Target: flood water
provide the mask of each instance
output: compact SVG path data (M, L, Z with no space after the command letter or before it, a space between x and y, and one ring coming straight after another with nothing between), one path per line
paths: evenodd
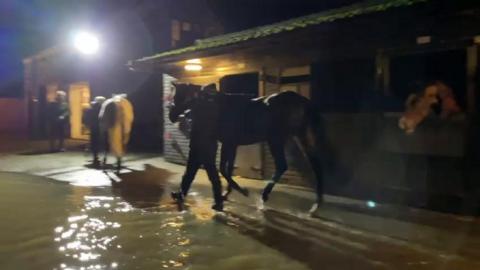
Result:
M449 235L440 235L426 227L408 227L402 223L383 223L385 219L370 220L369 226L397 225L382 230L425 236L431 242L442 242L442 248L428 244L423 245L356 228L327 219L307 217L304 203L299 198L291 199L286 195L277 193L267 205L258 204L259 195L253 191L249 199L234 195L225 207L225 213L218 214L209 209L212 204L210 186L195 182L187 199L185 211L180 212L169 196L172 187L176 189L179 176L167 170L147 165L143 169L130 171L119 175L78 171L65 173L69 179L78 179L70 184L63 182L64 176L55 176L56 181L44 177L13 173L0 173L0 269L170 269L207 270L286 269L290 270L311 269L334 270L409 269L413 270L438 269L480 269L478 232L472 230ZM340 213L338 209L328 207L321 210L324 214L334 216ZM468 222L464 227L461 231L471 228ZM355 218L362 218L353 213Z
M158 196L165 190L151 191L145 195L145 200L133 199L110 187L82 187L57 182L38 177L2 172L0 180L0 254L0 269L243 269L308 269L309 267L241 232L224 215L217 215L209 209L211 201L198 196L187 211L180 213L166 196Z

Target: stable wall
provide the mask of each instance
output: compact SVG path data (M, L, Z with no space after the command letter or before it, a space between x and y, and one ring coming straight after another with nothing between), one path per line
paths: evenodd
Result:
M0 132L5 133L18 133L22 134L26 132L27 128L26 107L25 101L23 99L7 98L0 98L0 109L1 113L0 120Z

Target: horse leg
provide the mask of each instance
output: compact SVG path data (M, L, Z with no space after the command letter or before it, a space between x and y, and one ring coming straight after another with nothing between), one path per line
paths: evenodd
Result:
M317 136L311 127L308 127L303 134L299 137L300 141L299 145L302 151L307 158L315 175L316 179L315 185L315 189L317 197L316 203L309 212L315 211L318 206L323 203L323 192L324 194L323 185L323 168L320 154L319 154L317 145L318 145Z
M227 180L228 184L226 192L223 195L224 200L227 200L229 195L233 189L228 179L228 175L227 171L228 165L228 156L229 156L227 148L228 148L225 143L222 143L221 154L220 167L220 171L223 177Z
M104 151L103 164L104 168L106 167L107 163L107 157L109 149L108 133L107 135L106 131L102 136L102 140L104 141Z
M120 172L122 161L122 157L117 157L117 162L116 169L118 175Z
M262 193L262 198L265 203L269 199L269 195L273 189L275 185L280 179L281 177L288 168L284 150L285 144L285 139L274 139L268 141L270 151L274 159L275 165L275 172L271 180L264 189Z
M103 163L104 169L106 167L107 163L107 157L108 153L106 149L104 152Z
M232 177L234 166L236 156L236 152L237 146L223 143L221 151L221 159L220 170L222 175L224 176L228 183L227 190L223 196L225 200L226 200L233 189L237 190L238 192L247 197L249 193L247 189L241 187Z

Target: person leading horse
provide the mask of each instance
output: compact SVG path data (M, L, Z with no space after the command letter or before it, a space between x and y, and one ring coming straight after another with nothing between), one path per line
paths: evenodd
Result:
M205 169L212 185L212 189L215 203L211 208L217 211L223 211L223 206L222 187L215 163L217 150L217 140L219 112L218 98L218 94L214 85L209 85L200 90L200 87L191 85L195 90L196 96L187 96L180 92L175 95L174 106L182 105L187 105L191 111L192 120L190 138L190 147L186 169L181 182L180 190L177 192L172 192L172 198L182 205L184 198L187 194L198 170L202 164ZM171 110L169 116L171 122L176 122L181 113L185 110Z
M229 187L226 196L233 189L241 190L232 177L236 150L239 145L246 145L266 141L275 162L276 169L272 179L263 190L262 199L267 201L271 192L276 184L287 169L287 164L285 154L285 145L288 139L293 137L310 163L312 169L316 176L316 185L317 201L310 211L314 211L323 200L323 177L321 157L318 148L323 141L324 131L321 124L321 119L316 113L310 100L292 91L288 91L254 99L219 93L212 100L211 105L219 112L213 117L207 118L203 121L209 121L211 125L219 125L213 127L210 134L204 137L198 136L198 145L203 140L219 140L222 144L220 171L229 183ZM179 116L189 110L195 111L195 105L201 97L200 86L185 84L176 84L175 89L174 103L170 110L170 121L175 122L179 121ZM195 133L192 126L192 141L196 134L205 131L204 126L198 125ZM195 126L195 113L193 113L193 126ZM213 164L215 155L211 159Z

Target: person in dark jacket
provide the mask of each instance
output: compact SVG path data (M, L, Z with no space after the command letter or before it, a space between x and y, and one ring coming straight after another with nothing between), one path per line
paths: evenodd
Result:
M89 128L90 132L90 149L92 153L93 157L92 164L96 167L100 166L99 153L102 147L105 147L104 144L106 140L100 128L99 116L102 105L106 98L102 96L97 96L91 103L89 108L85 111L83 119L84 124Z
M211 183L215 202L212 209L219 211L223 211L223 205L222 188L218 172L215 164L217 149L217 135L219 112L219 108L217 100L218 96L215 84L211 84L204 87L191 109L191 118L192 116L190 139L190 147L186 170L182 178L181 186L179 192L172 192L172 198L182 205L184 198L188 192L198 170L202 164L206 172Z
M56 94L55 102L50 103L49 108L49 131L50 151L65 151L64 147L65 131L68 125L69 117L69 106L68 106L66 93L63 91L57 91ZM58 139L58 147L56 147L56 142Z

